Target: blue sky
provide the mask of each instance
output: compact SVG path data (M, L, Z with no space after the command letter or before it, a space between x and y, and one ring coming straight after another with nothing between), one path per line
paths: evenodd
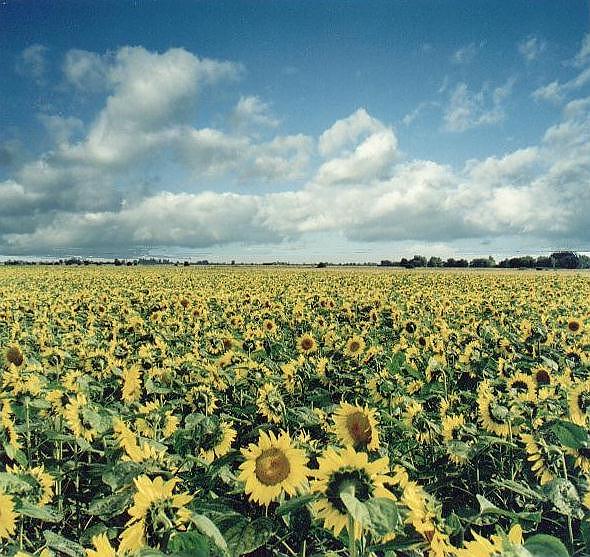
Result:
M129 255L150 253L220 260L361 261L423 254L440 256L535 253L564 248L588 251L590 242L590 4L582 1L496 2L459 1L365 2L308 1L196 2L132 1L40 2L3 1L0 10L0 255Z

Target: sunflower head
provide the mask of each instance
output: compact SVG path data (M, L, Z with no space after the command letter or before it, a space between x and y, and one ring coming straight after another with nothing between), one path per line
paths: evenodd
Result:
M358 405L353 405L343 402L336 411L333 417L335 425L335 432L341 442L346 446L352 446L358 450L375 450L379 448L379 441L378 424L375 414L375 410L364 408Z
M317 350L317 343L312 335L308 333L305 333L297 339L297 346L298 350L304 354L308 354L313 352Z
M19 368L24 362L24 356L22 350L17 346L14 345L7 348L5 352L5 358L8 364L11 364Z
M294 448L288 433L282 432L278 437L272 432L266 433L261 431L258 444L250 444L247 449L241 449L246 461L240 465L241 472L238 479L245 482L245 493L249 495L251 500L261 505L268 506L272 501L276 501L282 494L286 493L291 496L296 494L306 481L308 471L306 467L307 459L303 450Z

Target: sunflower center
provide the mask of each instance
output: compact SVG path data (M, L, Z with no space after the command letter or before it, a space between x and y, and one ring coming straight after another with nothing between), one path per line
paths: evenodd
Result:
M512 388L518 391L525 391L528 389L528 385L523 381L521 380L517 380L512 384Z
M405 326L405 330L409 333L414 333L416 329L416 325L412 322L408 322Z
M373 492L373 485L369 476L365 470L361 469L348 469L344 468L334 472L331 476L326 489L326 496L329 501L337 511L344 515L347 515L347 510L340 497L340 493L349 487L353 487L355 497L362 502L367 501L371 496Z
M590 459L590 448L582 447L578 449L578 454L585 459Z
M348 432L353 439L356 445L366 446L371 442L372 436L371 424L367 416L361 412L354 412L347 417L346 421L346 425Z
M579 322L575 320L572 320L568 322L568 329L572 332L577 332L580 328L580 324Z
M18 367L22 364L24 360L24 356L18 347L11 346L7 351L6 356L7 361L13 364Z
M284 452L277 448L264 449L260 456L256 459L255 474L258 480L263 484L269 486L273 486L278 484L285 480L289 475L291 467L288 459Z
M350 342L349 347L350 352L355 353L359 351L360 349L360 344L359 342L355 340Z
M301 342L301 346L303 350L310 350L313 348L313 344L314 344L312 339L308 337L304 337Z
M550 382L550 378L549 373L545 370L539 370L536 375L536 380L538 384L549 384Z

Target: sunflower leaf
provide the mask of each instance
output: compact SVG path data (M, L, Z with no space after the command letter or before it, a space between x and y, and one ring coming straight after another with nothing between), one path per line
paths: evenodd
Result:
M556 420L550 427L551 431L555 434L561 443L568 448L577 449L589 447L589 436L587 431L583 428L571 422L563 420Z
M368 508L361 501L356 498L354 494L346 489L345 489L340 492L339 496L347 510L357 523L358 522L363 528L371 525L371 517Z
M275 514L278 516L286 515L314 501L319 498L319 494L309 493L288 500L283 503L276 509Z
M373 527L378 535L381 536L397 531L402 523L402 519L399 512L397 505L392 499L380 497L378 498L371 498L364 504L368 510Z
M53 532L47 530L43 532L46 543L48 547L57 551L70 557L84 557L86 553L83 547L79 544Z
M563 543L556 538L552 536L544 534L539 534L528 538L524 544L525 549L534 557L569 557L569 553Z
M194 531L187 532L182 532L174 534L170 539L167 546L167 551L171 551L174 556L183 557L208 557L210 553L209 548L209 543L206 536L201 533Z
M32 518L46 522L55 523L62 522L64 518L63 514L52 508L47 506L40 507L32 504L22 500L17 509L20 514Z
M191 519L193 523L200 532L211 539L220 550L225 553L229 550L225 539L217 527L207 516L200 514L192 513Z

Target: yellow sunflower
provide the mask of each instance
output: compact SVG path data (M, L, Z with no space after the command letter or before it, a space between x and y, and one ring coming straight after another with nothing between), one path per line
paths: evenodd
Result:
M86 557L117 557L117 553L111 545L109 540L106 534L104 533L92 537L92 543L95 549L86 549Z
M318 459L319 469L312 472L316 479L311 483L311 492L321 494L321 499L313 503L313 509L319 518L324 520L324 528L332 530L337 537L345 526L348 530L348 513L340 497L341 491L353 489L355 497L363 503L372 497L384 497L393 499L394 495L384 487L384 483L393 483L393 479L389 475L389 462L387 457L380 458L370 463L366 452L358 452L351 446L343 449L328 448ZM354 535L356 539L360 538L362 531L361 525L356 521Z
M547 460L548 456L544 450L544 446L537 442L533 435L524 433L520 435L522 441L525 445L525 449L528 456L527 459L531 464L531 469L539 480L541 485L544 485L554 479L555 475L549 469Z
M569 332L573 333L578 334L582 332L584 328L582 320L578 318L572 317L568 319L567 324L567 328Z
M571 420L576 424L583 427L586 425L588 418L588 410L590 407L590 381L584 381L573 385L568 391L569 411Z
M9 495L0 493L0 540L5 539L10 539L14 534L16 527L16 520L18 516L14 510L15 506L12 497Z
M305 333L297 339L297 346L298 350L304 354L311 354L317 350L317 343L313 336L309 333Z
M352 446L358 450L376 450L380 447L379 439L378 422L376 418L376 411L373 409L364 408L358 405L352 405L343 401L334 413L333 418L335 425L335 432L340 442L346 446Z
M537 399L536 388L536 383L534 378L522 372L518 372L511 376L507 381L507 386L516 400L533 402Z
M366 345L364 339L359 335L355 335L349 339L348 339L344 353L347 357L356 358L361 356L364 350Z
M173 494L174 488L180 480L176 477L166 481L161 477L157 477L152 481L146 474L133 479L137 490L134 496L134 504L128 511L130 518L120 537L121 541L119 551L123 553L136 551L147 545L158 548L160 538L170 533L171 530L185 521L187 511L184 507L192 500L192 496L185 493L179 494Z
M122 392L121 396L123 401L128 404L139 400L141 396L141 374L139 365L134 365L123 371L123 377Z
M219 458L225 455L230 451L232 443L235 439L237 434L236 430L232 428L230 424L222 421L217 426L214 432L206 439L202 440L202 445L199 452L199 457L211 464L216 458Z
M281 395L277 387L270 383L266 383L258 389L257 406L258 412L266 418L268 422L275 423L280 423L285 410L285 406Z
M277 500L284 492L291 496L295 495L305 485L309 471L306 466L307 458L303 450L294 448L289 433L283 432L277 437L273 432L260 432L258 444L250 444L248 448L240 450L246 459L240 466L239 480L245 482L245 493L250 495L248 499L266 507L273 501Z

